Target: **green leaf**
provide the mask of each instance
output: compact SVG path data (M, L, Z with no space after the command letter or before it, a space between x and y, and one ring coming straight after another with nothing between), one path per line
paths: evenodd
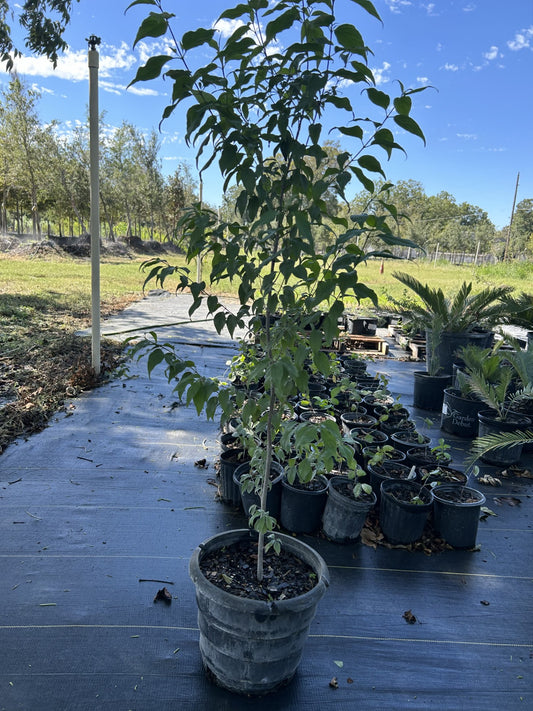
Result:
M138 5L149 5L156 6L157 4L155 0L134 0L134 1L130 3L127 7L125 11L126 12L132 7Z
M367 154L360 157L357 162L363 169L368 170L372 172L377 172L385 177L383 170L380 163L376 158L372 156Z
M139 67L135 77L128 86L130 86L140 81L150 81L160 76L161 70L167 62L171 61L171 57L167 55L158 55L149 58L144 66Z
M313 143L315 144L319 143L322 126L319 122L318 124L313 124L309 126L309 135Z
M293 7L288 10L270 22L268 24L266 28L266 41L269 42L281 32L290 28L299 17L299 10L297 7Z
M133 44L133 49L139 41L147 37L153 37L155 38L163 36L167 32L168 26L168 21L173 15L166 13L155 13L151 12L148 17L144 19L140 26Z
M369 0L351 0L361 7L366 10L369 14L373 16L380 21L382 20L376 9L373 3Z
M332 104L337 108L341 109L345 109L348 111L352 111L352 107L351 103L347 97L342 97L335 95L331 95L333 96L328 97L328 101Z
M355 52L359 54L366 52L363 39L358 30L352 24L341 24L335 28L335 36L340 45L351 52Z
M357 138L362 140L364 133L362 127L357 125L358 126L338 127L339 132L345 135Z
M242 3L232 8L226 10L221 14L219 19L236 19L240 17L245 14L250 15L250 5Z
M393 103L396 110L398 114L408 116L411 110L412 106L412 101L409 96L403 95L403 96L395 98Z
M147 364L147 369L150 375L153 369L163 361L164 357L164 352L160 348L156 348L149 353Z
M400 115L396 115L392 118L396 124L404 130L410 133L419 137L423 140L424 145L426 145L425 137L421 129L414 119L409 116Z
M376 89L373 87L367 88L367 93L368 97L372 103L386 110L390 103L390 97L386 93Z
M185 32L182 38L181 43L184 50L189 50L193 48L198 47L204 44L210 44L216 31L213 29L200 28L196 30Z

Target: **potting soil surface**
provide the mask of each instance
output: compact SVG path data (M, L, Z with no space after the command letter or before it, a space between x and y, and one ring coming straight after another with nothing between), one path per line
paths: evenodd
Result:
M320 552L329 566L331 583L313 622L298 673L287 687L261 700L236 696L215 686L202 669L193 585L188 576L188 561L197 543L222 530L247 527L243 512L217 500L217 461L220 451L218 426L181 404L159 368L148 378L145 361L130 363L130 373L69 402L45 431L10 446L1 457L0 620L0 711L94 711L241 710L418 709L533 709L533 573L532 478L500 475L498 469L484 464L481 471L499 477L503 486L493 487L469 480L487 496L487 513L479 523L478 550L429 552L390 548L372 539L347 545L331 544L319 534L301 537ZM172 339L181 354L195 358L206 375L222 375L237 346L229 337L218 336L208 322L186 325L190 297L154 293L104 324L103 331L157 330L162 339ZM413 371L425 369L423 364L406 362L391 340L390 357L370 362L369 371L389 374L391 389L411 411L420 429L438 443L440 413L412 410ZM461 467L469 443L447 435L455 466ZM533 471L533 456L526 452L520 465ZM166 587L172 601L154 598Z

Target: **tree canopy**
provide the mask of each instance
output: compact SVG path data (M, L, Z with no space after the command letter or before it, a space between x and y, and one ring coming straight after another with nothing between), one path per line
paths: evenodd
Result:
M13 59L21 54L21 48L15 45L12 36L12 29L10 24L14 21L19 23L25 31L25 45L31 52L42 55L46 55L56 67L59 52L64 51L66 44L63 38L63 33L70 20L72 5L80 0L25 0L21 5L4 0L0 0L0 54L2 61L6 63L7 72L13 69Z

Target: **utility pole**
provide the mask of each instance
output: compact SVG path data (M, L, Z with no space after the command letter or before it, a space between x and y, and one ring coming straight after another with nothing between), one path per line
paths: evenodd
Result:
M520 173L518 171L517 177L512 208L509 226L508 228L505 247L503 258L505 262L508 258L508 253L510 244L510 240L512 231L512 227L514 216L517 194L518 190Z

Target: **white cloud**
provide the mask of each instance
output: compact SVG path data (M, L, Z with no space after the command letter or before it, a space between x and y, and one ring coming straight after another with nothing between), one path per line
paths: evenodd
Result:
M494 45L490 47L489 51L483 54L484 58L490 61L498 57L499 52L498 47Z
M446 63L443 68L447 71L457 72L459 69L458 65L454 64Z
M391 12L396 13L401 13L404 8L413 4L410 0L385 0Z
M518 51L522 49L527 48L533 49L532 43L533 39L533 25L528 28L520 31L516 33L514 39L507 42L508 47L513 51Z
M213 29L221 33L222 37L229 37L240 27L244 25L243 21L239 19L230 20L228 19L220 19L213 25Z
M384 61L381 68L371 68L377 86L390 82L390 76L387 76L392 64Z
M55 70L52 64L46 57L23 56L15 59L14 66L15 71L22 76L37 76L45 78L53 77L70 81L83 81L88 79L87 50L78 50L74 51L69 48L60 56ZM99 64L99 76L105 78L110 76L114 70L129 70L137 61L126 43L122 43L120 47L103 45L100 51Z
M158 54L171 56L173 54L172 43L167 39L164 39L151 42L141 41L136 45L135 50L138 54L139 61L143 65L147 62L150 57Z
M417 82L423 85L427 84L429 82L429 78L424 76L417 76L416 79Z
M127 88L128 92L138 96L159 96L160 94L159 92L153 89L146 87L142 87L137 84Z
M427 14L431 16L438 16L439 13L434 11L436 6L435 3L429 3L425 5L422 6L426 9Z
M37 85L39 84L33 83L31 87L32 90L42 95L48 94L49 95L54 95L55 93L54 91L48 88L43 86L41 86Z
M470 3L468 4L462 8L463 12L472 12L476 10L478 8L477 7L474 3Z
M474 140L474 142L478 138L476 134L458 133L455 135L459 138L466 140Z

